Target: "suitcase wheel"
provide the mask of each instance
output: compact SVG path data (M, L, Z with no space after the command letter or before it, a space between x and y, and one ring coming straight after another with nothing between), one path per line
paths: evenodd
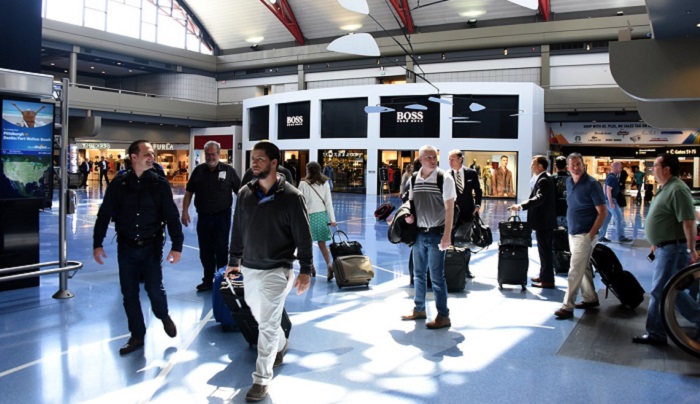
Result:
M524 284L522 285L521 286L521 292L525 292L526 290L526 285Z
M499 290L503 290L503 287L501 283L499 283Z

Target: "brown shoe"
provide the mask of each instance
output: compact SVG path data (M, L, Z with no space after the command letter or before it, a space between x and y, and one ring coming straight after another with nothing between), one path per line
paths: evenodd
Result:
M596 308L600 306L599 300L597 300L593 302L588 302L582 301L581 303L575 304L575 308L579 309L583 309Z
M535 288L550 289L555 289L555 284L553 283L542 282L538 283L532 283L531 286Z
M439 315L434 319L436 320L426 323L426 327L430 329L436 329L447 328L451 327L451 322L449 318L450 317L444 317Z
M426 311L418 311L414 310L410 313L412 314L401 316L402 320L406 321L427 319L427 316Z
M541 282L541 278L539 277L534 277L536 278L531 278L531 281L535 283L539 283Z
M144 342L143 338L137 338L131 337L126 344L119 349L119 354L121 355L125 355L129 353L133 352L143 347L144 346Z
M559 319L567 319L572 318L574 314L573 311L570 311L562 308L554 312L555 316Z
M246 394L245 400L250 402L261 401L268 395L268 385L253 384Z

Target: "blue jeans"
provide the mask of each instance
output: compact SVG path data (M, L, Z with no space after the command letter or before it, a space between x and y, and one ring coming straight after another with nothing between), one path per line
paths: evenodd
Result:
M229 258L228 250L229 236L231 228L231 208L214 215L198 214L197 233L200 252L199 255L203 268L203 283L208 284L212 283L216 270L227 265Z
M655 264L652 279L652 288L650 294L650 301L647 315L646 326L647 333L652 337L657 339L666 340L666 333L661 314L661 302L663 290L665 286L672 276L682 269L687 266L690 260L690 255L687 251L687 247L685 241L655 248ZM700 307L686 291L679 293L676 302L676 308L683 317L700 327Z
M615 218L616 236L618 240L622 240L625 237L624 232L624 225L623 214L621 209L618 205L616 201L613 201L613 209L606 205L608 212L608 214L600 231L599 232L599 238L602 238L606 236L608 227L614 215Z
M139 280L143 276L145 289L151 302L151 308L156 317L161 320L168 317L168 308L166 294L162 282L162 245L160 241L155 243L139 247L128 246L122 243L118 244L118 253L119 275L121 290L123 297L123 303L127 317L129 330L133 338L144 339L146 328L139 298L140 287Z
M444 267L445 252L439 250L439 245L443 234L428 232L430 233L419 232L415 243L412 248L412 254L414 266L414 286L415 290L414 297L415 311L425 311L425 301L427 289L427 272L429 267L432 285L432 289L435 296L436 304L438 315L445 317L449 317L449 310L447 306L447 287L445 278Z

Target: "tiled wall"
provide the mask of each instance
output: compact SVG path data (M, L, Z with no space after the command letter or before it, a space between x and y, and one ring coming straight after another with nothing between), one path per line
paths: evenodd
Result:
M309 82L307 84L307 89L331 88L336 87L343 87L365 85L373 85L378 84L378 79L374 78L358 78L354 79L344 79L332 80Z

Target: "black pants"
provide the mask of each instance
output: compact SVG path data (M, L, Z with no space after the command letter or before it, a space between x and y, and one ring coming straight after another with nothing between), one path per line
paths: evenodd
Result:
M146 328L139 297L140 289L139 279L144 279L144 286L150 300L152 310L156 317L162 320L168 316L168 308L166 295L162 280L162 241L156 241L150 244L138 247L128 245L124 243L118 243L118 250L119 276L124 308L127 316L129 330L133 338L141 339L145 336Z
M553 232L552 228L547 230L537 230L535 231L541 265L540 272L540 278L542 283L554 283L553 254Z
M100 186L102 186L102 178L104 177L105 181L106 179L106 184L109 185L108 171L106 170L102 171L100 171L99 182L100 180Z
M86 187L87 185L87 181L89 173L90 172L85 172L81 173L81 182L79 185L79 187Z
M217 269L227 265L229 258L228 252L229 242L229 236L231 228L231 208L213 215L198 214L197 232L200 252L200 259L203 269L203 283L210 284L213 282L214 275Z

